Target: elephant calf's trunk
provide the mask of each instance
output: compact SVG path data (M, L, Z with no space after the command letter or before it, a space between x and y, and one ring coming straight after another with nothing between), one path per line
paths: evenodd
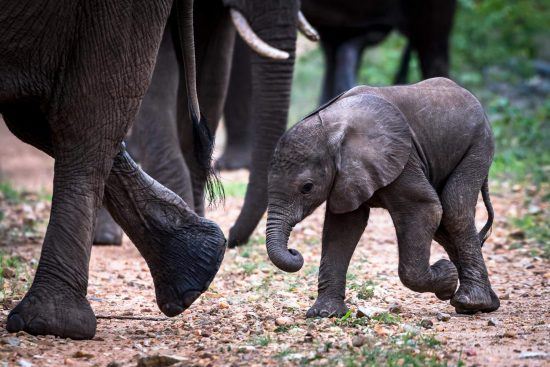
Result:
M266 236L266 246L270 260L280 269L287 272L296 272L302 268L304 261L302 255L296 250L287 248L288 241L291 230L291 225L286 221L275 214L271 213L268 213Z

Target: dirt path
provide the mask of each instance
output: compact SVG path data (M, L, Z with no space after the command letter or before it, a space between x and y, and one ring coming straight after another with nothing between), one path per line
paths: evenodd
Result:
M221 269L210 290L183 315L172 319L165 318L156 307L152 282L145 263L129 240L121 247L95 247L92 252L88 298L98 318L98 332L92 341L73 341L50 337L36 337L23 333L12 335L5 332L4 325L8 310L24 293L16 290L11 299L5 299L0 328L0 359L5 365L34 366L136 366L140 358L153 355L175 356L183 361L180 365L343 365L424 365L543 366L549 363L550 270L546 261L532 256L524 249L510 250L510 229L506 226L505 217L522 211L520 194L492 195L497 215L495 230L483 249L494 290L503 298L501 308L495 313L460 317L448 303L439 301L432 294L416 294L402 286L397 275L397 251L394 231L389 216L383 210L373 210L369 224L354 256L348 276L347 302L354 312L361 306L371 317L358 318L354 313L346 320L306 320L304 316L316 295L323 207L293 230L290 246L299 249L305 257L305 268L296 274L284 274L269 263L265 250L265 222L261 223L251 243L243 248L228 251ZM32 191L50 187L52 161L16 140L0 122L0 177ZM225 207L209 210L208 216L220 224L226 234L238 214L243 199L237 195L226 199ZM39 258L39 245L4 246L4 253L21 255L27 266ZM21 275L9 284L22 290L33 274L29 266L30 274ZM222 175L225 181L246 182L245 171ZM432 261L445 257L441 248L434 243ZM449 321L438 321L437 313L450 314ZM484 209L480 207L479 227L484 223ZM158 362L141 365L160 366Z

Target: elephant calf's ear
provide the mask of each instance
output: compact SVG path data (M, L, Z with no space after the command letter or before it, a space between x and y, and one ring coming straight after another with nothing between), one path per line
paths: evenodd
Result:
M338 145L333 147L339 156L339 168L328 201L329 209L335 213L343 213L352 211L371 198L375 191L393 182L401 173L409 158L411 147L411 133L407 122L400 110L387 100L371 94L363 94L343 98L319 113L329 137L329 145L333 142Z

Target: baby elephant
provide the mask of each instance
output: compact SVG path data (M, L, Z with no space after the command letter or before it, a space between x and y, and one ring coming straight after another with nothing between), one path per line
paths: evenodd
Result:
M434 78L413 85L377 88L364 86L354 88L336 98L305 118L285 134L278 143L269 171L269 197L267 231L267 249L271 261L282 270L296 272L303 266L303 258L298 251L286 247L293 227L327 199L323 236L317 300L307 313L307 317L341 316L348 310L344 302L346 274L350 259L368 221L370 207L382 207L389 211L396 229L399 252L399 276L404 285L417 292L433 292L440 300L449 300L458 313L490 312L498 309L500 302L491 287L481 250L492 224L493 210L489 199L487 178L492 159L494 147L491 129L480 103L471 93L446 78ZM475 226L475 207L480 190L490 218L479 234ZM451 261L440 260L430 266L430 246L433 238L444 247Z

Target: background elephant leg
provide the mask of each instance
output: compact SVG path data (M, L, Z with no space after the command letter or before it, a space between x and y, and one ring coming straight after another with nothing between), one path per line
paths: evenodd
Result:
M343 214L335 214L326 209L322 243L322 257L319 272L318 297L315 303L307 312L307 317L342 317L348 310L344 302L345 296L346 276L350 260L358 242L367 225L370 209L365 205L352 212Z
M226 131L226 144L222 156L216 161L216 168L219 170L234 170L244 168L248 169L250 165L252 144L251 142L253 125L251 121L251 103L250 105L252 83L251 76L250 51L248 47L240 37L236 37L229 86L224 111L224 120Z
M326 65L321 98L321 104L327 102L335 96L343 92L348 90L357 85L357 74L363 48L362 39L350 39L342 42L330 42L323 43L323 49L325 56Z
M123 149L115 158L112 170L107 181L105 196L105 203L110 212L136 246L148 264L155 286L157 303L162 312L169 316L174 316L182 312L194 302L208 287L218 270L225 252L225 239L217 224L198 216L190 209L180 197L155 181L138 167Z
M321 94L319 102L320 106L321 105L327 102L335 95L334 92L336 58L336 54L337 44L332 43L334 42L325 41L321 34L321 48L323 52L325 64L324 71Z
M389 186L383 189L381 194L384 205L389 211L396 229L399 252L399 262L398 273L403 284L410 289L417 292L433 292L439 299L446 300L451 298L457 288L458 276L455 266L448 260L442 259L430 266L430 249L432 240L436 231L439 226L442 213L441 205L437 194L425 177L419 166L409 162L400 176Z
M442 242L458 270L460 286L450 302L459 313L491 312L499 308L500 303L498 298L491 287L481 249L481 243L475 225L475 209L479 192L485 177L488 173L489 163L485 161L486 154L484 146L478 150L474 147L472 152L468 154L449 178L443 190L441 197L443 209L442 225L438 231L437 240Z
M97 212L94 228L93 239L93 245L122 245L122 240L123 232L119 225L116 223L106 208L102 207Z

